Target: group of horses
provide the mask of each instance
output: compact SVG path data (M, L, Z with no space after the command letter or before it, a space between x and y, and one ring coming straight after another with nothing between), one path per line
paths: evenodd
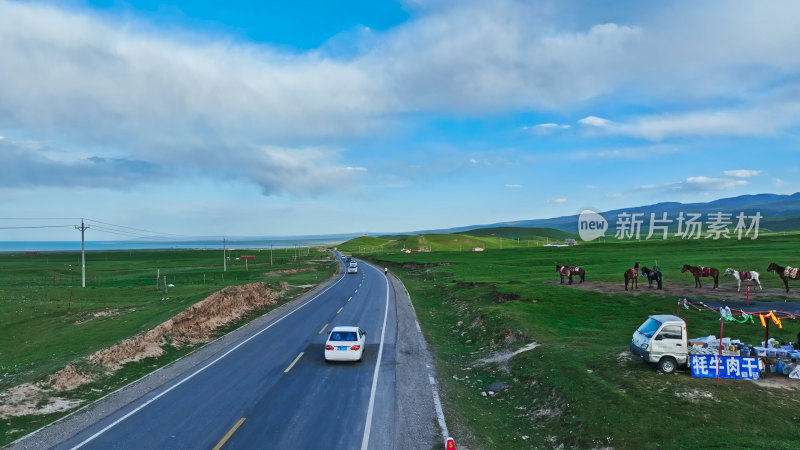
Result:
M626 292L630 283L631 289L638 288L639 273L648 280L650 289L656 283L658 289L662 289L663 275L660 270L650 269L636 262L633 267L623 272ZM713 289L719 288L719 272L717 268L702 266L695 266L684 264L680 273L690 272L695 277L695 288L702 287L700 278L711 277L714 282ZM789 291L788 280L800 280L800 269L787 266L781 266L773 262L767 268L767 272L776 272L783 281L787 292ZM737 282L737 292L740 291L742 281L752 280L761 291L760 275L757 271L744 271L727 268L723 274L734 277ZM567 278L571 285L573 276L578 276L581 283L585 280L585 270L581 267L556 264L556 271L559 273L562 285Z
M633 267L624 272L625 288L627 292L629 283L631 284L631 289L636 288L638 289L638 281L640 268L643 277L647 278L650 288L653 288L653 282L655 281L657 285L657 289L662 289L663 275L661 271L656 269L650 269L644 266L641 266L637 261Z

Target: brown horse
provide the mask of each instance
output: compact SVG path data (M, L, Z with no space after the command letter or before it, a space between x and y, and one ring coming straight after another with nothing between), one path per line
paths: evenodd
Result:
M688 271L691 272L695 279L695 287L702 287L700 280L701 277L710 277L714 280L714 284L713 289L718 288L718 284L719 272L716 268L700 266L692 266L684 264L680 273L684 273Z
M560 281L562 285L566 276L568 279L568 283L572 285L572 276L579 276L581 284L585 279L585 272L583 268L576 266L568 266L557 264L556 263L555 267L560 276Z
M788 266L784 267L780 266L775 263L771 263L767 269L768 273L773 271L777 273L780 278L784 281L786 292L789 292L789 288L788 283L789 280L796 280L800 279L800 270Z
M630 281L631 284L631 289L635 288L638 289L638 272L640 265L637 261L633 267L634 268L629 269L624 272L625 287L626 292L628 289L628 285Z

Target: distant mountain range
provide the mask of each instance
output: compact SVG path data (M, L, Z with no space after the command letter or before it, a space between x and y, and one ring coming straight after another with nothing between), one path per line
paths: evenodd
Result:
M661 218L662 214L666 212L669 219L675 220L680 212L686 213L702 213L702 220L706 220L707 214L716 212L729 213L734 217L741 212L748 216L753 216L757 212L761 214L760 231L787 231L800 230L800 191L791 195L765 194L745 195L720 199L708 202L696 203L662 202L649 205L617 209L599 213L607 220L612 234L619 214L624 213L644 213L643 218L645 222L643 229L646 229L651 213L655 213L657 218ZM484 228L507 227L526 227L551 228L571 233L578 234L578 214L551 218L501 222L491 224L466 226L446 229L421 231L414 233L455 233Z

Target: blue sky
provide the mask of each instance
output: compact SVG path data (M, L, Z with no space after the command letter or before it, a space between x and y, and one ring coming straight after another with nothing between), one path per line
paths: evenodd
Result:
M587 207L602 210L666 201L694 202L751 193L792 193L800 190L800 31L798 2L690 1L663 2L515 1L392 1L196 2L116 1L0 2L0 218L90 218L124 226L188 236L282 235L398 232L574 214ZM74 229L3 229L1 240L75 239ZM0 226L72 223L47 220L3 221ZM89 240L117 239L96 229Z

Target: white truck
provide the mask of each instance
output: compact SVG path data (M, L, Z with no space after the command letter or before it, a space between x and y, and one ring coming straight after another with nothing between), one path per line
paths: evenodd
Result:
M629 348L632 353L647 362L656 364L659 371L666 374L672 373L680 366L685 366L689 359L689 353L686 323L682 318L672 315L652 315L634 332Z

